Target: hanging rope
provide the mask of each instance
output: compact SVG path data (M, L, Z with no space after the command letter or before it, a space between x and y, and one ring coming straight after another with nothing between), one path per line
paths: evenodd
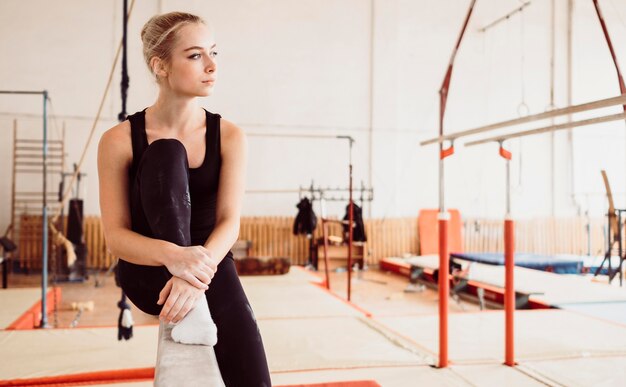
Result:
M60 215L61 210L68 202L72 187L78 176L81 172L82 165L89 149L97 126L100 120L103 108L112 83L112 79L124 44L124 39L122 39L118 47L100 103L99 107L80 158L75 170L60 201L60 204L56 211L49 219L49 228L52 233L54 242L59 245L63 245L68 255L68 260L76 259L72 243L56 228L56 224ZM130 17L136 0L132 0L126 16L126 22Z
M129 340L133 335L133 326L134 322L130 310L130 305L126 301L126 296L122 291L122 296L121 300L117 304L120 309L120 314L118 318L118 341L125 340Z
M127 6L127 0L124 0L123 7L124 5L124 14L122 46L123 46L122 65L121 93L122 109L118 116L118 120L121 122L126 120L127 116L126 105L127 101L127 97L129 85L128 67L127 60L127 23L128 19Z
M74 173L71 177L66 189L63 195L60 207L64 206L67 202L70 195L72 186L81 170L83 163L90 146L98 123L99 123L103 108L112 83L113 76L123 48L123 38L121 40L117 50L101 100L84 148ZM127 15L127 19L130 18L136 0L132 0ZM59 215L59 211L51 218L53 218L52 222L56 221Z
M128 92L129 84L127 57L127 24L128 20L127 5L127 0L123 0L123 35L122 44L123 48L122 63L122 77L121 86L122 110L118 116L118 120L121 122L125 120L127 116L126 111L126 100ZM126 301L126 294L120 285L121 291L121 300L117 303L120 310L118 321L118 341L132 339L133 331L133 319L131 314L130 307ZM117 269L115 270L116 276L118 275Z

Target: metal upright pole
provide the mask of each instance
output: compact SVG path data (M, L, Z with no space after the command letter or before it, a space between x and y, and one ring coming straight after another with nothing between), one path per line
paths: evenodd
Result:
M355 140L350 136L340 135L335 137L348 140L349 148L349 194L348 217L348 223L349 221L348 230L348 252L347 283L347 301L351 301L351 288L352 266L352 255L353 233L353 208L352 203L353 197L352 192L353 180L352 169L353 171L352 160L352 152L353 144Z
M448 148L444 150L444 145L441 139L444 135L444 119L448 93L455 59L475 5L476 0L472 0L469 7L464 23L455 46L453 50L443 82L439 91L440 97L439 133L439 205L438 224L439 228L438 232L439 236L439 278L438 282L439 294L439 362L438 367L443 368L448 367L448 308L449 286L449 262L448 239L448 225L449 215L445 209L444 200L444 158L454 154L453 140Z
M5 90L0 90L0 94L29 95L43 95L43 142L42 146L43 188L42 203L43 201L42 212L42 260L41 301L41 313L40 328L49 328L46 315L47 307L47 288L48 278L47 274L48 268L48 224L47 201L47 153L48 149L47 128L47 104L49 95L47 90L39 91L27 91ZM14 137L17 136L16 131L16 123L14 129ZM13 185L16 185L14 180Z
M47 107L48 93L46 89L43 92L43 197L42 220L42 264L41 301L41 317L40 328L49 328L47 317L47 296L48 274L48 225L47 202L47 153L48 149L47 132Z
M514 222L511 215L510 169L511 153L503 148L501 141L500 146L499 153L506 161L506 213L504 223L505 267L505 293L504 297L505 307L505 365L510 366L515 366L514 353L514 325L515 299L514 276L514 251L515 247L514 230Z
M353 192L352 194L353 178L352 151L353 140L351 137L349 140L349 196L348 219L349 223L348 228L349 232L348 233L349 236L348 241L348 257L347 296L347 300L350 301L351 299L351 284L352 272L353 230L353 223L354 219L353 212Z
M444 197L444 153L443 144L440 144L439 177L439 203L438 226L439 248L439 263L438 282L439 304L439 368L444 368L448 366L448 309L449 287L449 262L448 239L448 231L449 213L445 210Z

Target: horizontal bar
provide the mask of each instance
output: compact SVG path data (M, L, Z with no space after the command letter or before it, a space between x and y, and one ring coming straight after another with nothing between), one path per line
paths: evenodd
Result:
M566 129L590 125L621 120L626 120L626 113L619 113L616 114L588 119L584 120L571 122L557 125L553 125L535 129L504 135L491 137L486 139L479 140L466 143L465 146L472 146L495 141L503 141L509 139L550 132Z
M17 199L16 198L15 203L37 203L41 204L42 203L42 199ZM49 206L55 204L56 201L52 202L48 202L47 205Z
M43 192L31 191L21 191L23 192L18 191L14 193L17 196L40 196L44 193ZM58 192L52 192L50 191L49 190L48 195L58 195Z
M26 143L39 143L39 144L43 143L43 139L16 139L15 141L19 143L21 142ZM61 140L47 140L47 143L50 144L63 144L63 141Z
M0 94L21 94L26 95L24 94L33 95L42 95L46 93L45 91L18 91L4 90L0 90Z
M594 101L586 103L553 110L542 113L505 121L484 126L472 129L441 136L421 142L420 145L427 145L456 139L462 137L476 134L488 131L535 121L546 119L563 115L572 114L611 106L622 105L626 105L626 93L622 95L602 100Z
M20 161L16 161L15 164L17 166L35 166L42 165L44 161L40 162L34 162ZM48 166L62 166L63 164L64 163L58 162L53 162L47 161L46 164Z
M269 193L298 193L302 191L295 189L277 189L271 190L273 189L268 189L266 190L246 190L245 193L250 194L255 194L264 193L262 194Z
M32 147L21 146L13 148L18 151L43 151L43 147ZM53 151L60 151L64 150L62 148L52 147L48 147L48 152Z
M245 193L253 194L262 193L309 193L312 191L307 188L300 189L278 189L256 190L246 190ZM317 188L312 190L316 193L327 192L349 192L349 189L335 188L321 189ZM354 188L352 193L359 193L363 192L374 193L372 188L359 189L361 188Z
M332 135L324 135L302 134L277 134L267 133L269 134L261 133L246 133L247 136L252 137L268 137L291 138L313 138L324 139L322 138L329 139L352 139L348 136Z
M325 223L342 224L348 225L350 221L346 220L342 220L323 218L322 216L321 220ZM353 222L354 224L354 221Z
M22 159L31 158L36 158L43 159L43 155L41 154L17 154L16 153L15 158L24 158ZM59 159L64 157L64 155L62 154L49 154L46 156L48 159L53 158Z
M34 173L43 174L43 170L39 169L40 170L28 169L26 170L15 170L16 173ZM59 173L59 174L63 171L57 170L52 170L48 169L47 172L47 174Z

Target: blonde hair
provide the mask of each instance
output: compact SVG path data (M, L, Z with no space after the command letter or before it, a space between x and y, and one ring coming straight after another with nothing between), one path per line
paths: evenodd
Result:
M204 20L198 16L192 14L181 12L172 12L164 14L153 16L143 27L141 31L141 37L143 44L143 53L146 63L152 73L153 70L149 62L153 57L157 57L166 62L168 62L175 43L178 30L187 24L198 23L207 24Z

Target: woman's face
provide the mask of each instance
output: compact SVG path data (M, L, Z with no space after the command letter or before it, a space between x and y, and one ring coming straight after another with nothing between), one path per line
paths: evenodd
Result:
M217 53L215 49L216 46L211 32L207 26L201 23L193 23L182 27L177 34L177 38L167 68L168 75L164 80L171 89L178 94L196 97L201 96L208 96L212 94L216 77L216 64L215 57Z

